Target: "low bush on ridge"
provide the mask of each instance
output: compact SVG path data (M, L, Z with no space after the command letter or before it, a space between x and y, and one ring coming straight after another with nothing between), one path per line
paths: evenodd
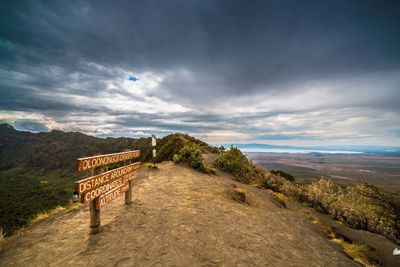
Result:
M253 165L242 153L238 148L232 147L229 150L221 151L217 159L215 160L214 165L220 169L227 172L232 174L236 177L238 181L248 184L255 181L261 181L264 177L264 172L260 169Z
M200 147L196 145L192 144L184 146L178 153L177 153L173 156L173 160L175 163L184 162L188 164L194 169L198 170L204 173L213 173L213 171L207 167L202 155L202 151Z
M294 176L281 170L270 170L271 174L277 175L282 177L288 180L289 181L293 181L295 180Z
M180 150L187 146L192 145L201 150L201 152L205 152L218 153L218 148L211 146L204 142L186 134L181 134L175 133L177 134L172 134L158 140L157 147L156 146L157 152L157 156L154 161L158 163L164 161L169 160L173 160L173 156L179 153Z

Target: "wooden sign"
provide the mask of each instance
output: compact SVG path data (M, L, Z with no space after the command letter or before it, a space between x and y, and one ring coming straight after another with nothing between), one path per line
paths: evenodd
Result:
M99 169L98 167L119 162L124 161L124 164L130 162L131 159L139 157L141 151L137 150L132 150L132 151L82 158L76 159L76 169L79 171L83 171L88 169L92 169L92 176L85 179L80 180L75 183L76 188L75 193L80 195L81 201L83 203L88 203L90 212L90 222L91 234L97 234L100 230L100 209L102 207L118 197L123 193L125 193L125 204L128 205L132 202L132 183L131 181L135 176L140 166L140 162L138 162L98 174Z
M105 194L99 197L96 202L96 209L99 210L104 206L106 205L117 198L123 193L128 191L129 187L128 184L123 184L117 187Z
M133 179L133 173L130 173L122 177L112 181L104 185L89 191L88 192L83 194L81 198L81 203L87 203L99 197L104 194L105 194L122 185L128 185L128 182Z
M76 191L78 194L82 194L100 187L101 186L111 182L125 175L133 172L139 169L141 163L137 162L130 165L124 166L123 167L108 171L76 182Z
M132 159L136 158L140 156L140 151L138 150L131 150L133 151L129 151L118 153L104 155L92 156L93 157L79 158L76 161L76 162L75 166L78 171L82 171L102 166Z

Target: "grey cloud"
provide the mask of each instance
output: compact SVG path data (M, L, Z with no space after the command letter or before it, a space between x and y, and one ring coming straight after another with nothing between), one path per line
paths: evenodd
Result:
M166 116L157 116L157 118L142 115L137 119L131 117L123 117L115 120L114 123L123 126L128 127L132 126L137 127L154 127L167 130L171 132L179 131L196 133L197 132L207 130L216 130L222 128L217 125L207 126L200 124L190 124L182 122L178 122L174 123L168 122L168 118L173 117L173 115L169 114Z
M28 120L20 120L15 123L15 128L17 129L21 129L26 131L37 132L44 132L49 130L45 125L39 122Z
M58 120L72 112L89 116L101 112L113 117L107 122L124 127L154 127L161 130L200 132L219 130L234 130L257 134L270 129L252 125L252 121L269 120L275 115L334 109L371 109L370 117L380 117L382 112L394 112L398 117L400 96L400 77L395 75L400 72L400 16L400 4L396 1L377 2L373 1L253 1L249 3L241 1L141 1L104 1L9 1L1 4L0 29L0 109L8 111L34 111ZM122 96L135 101L152 101L150 97L159 98L168 103L180 104L191 110L187 112L154 115L144 111L130 112L75 102L59 95L104 97ZM119 88L107 89L107 82L121 76L120 69L133 73L149 71L165 76L156 92L147 92L146 97ZM216 113L219 105L231 101L245 107L269 97L277 97L283 105L269 112L261 111L256 114ZM338 100L311 99L303 103L295 103L290 111L285 102L289 96L305 94L311 85L333 87L330 97L335 94ZM270 140L287 137L274 133L263 137ZM286 125L286 130L301 130L301 126ZM371 77L357 82L356 77ZM332 121L325 119L327 128ZM168 122L168 118L174 118L176 122ZM397 116L390 123L399 121ZM254 98L250 104L248 97ZM311 102L317 103L307 108Z

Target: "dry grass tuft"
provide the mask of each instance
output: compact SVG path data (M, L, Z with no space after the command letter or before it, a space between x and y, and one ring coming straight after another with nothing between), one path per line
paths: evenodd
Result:
M380 266L376 260L374 260L374 257L372 253L372 249L366 245L364 244L355 243L351 243L347 242L341 238L337 238L330 239L333 241L339 244L343 247L345 253L351 258L358 263L362 265L367 267L371 267Z
M158 167L155 163L147 162L146 163L142 163L141 166L141 167L149 169L158 169Z
M303 212L308 219L314 224L320 224L320 222L318 218L314 216L310 210L304 210Z
M286 202L286 198L283 194L279 193L273 193L274 198L283 208L287 208Z
M5 237L5 233L4 233L2 228L0 226L0 244L4 241Z
M232 199L239 202L245 203L246 201L246 190L242 188L234 188L232 192Z
M40 222L49 217L58 213L66 210L66 208L61 206L58 206L53 209L48 211L45 211L38 214L32 220L31 218L30 224L34 224Z
M207 167L207 174L216 175L216 170L213 168Z
M302 211L308 219L314 224L318 224L329 239L334 242L340 244L343 248L344 252L352 259L363 266L370 267L380 266L378 262L375 258L370 247L364 244L355 243L350 240L346 240L342 237L338 236L332 228L327 226L320 222L320 220L312 214L312 212L308 210Z
M64 211L75 210L80 209L82 205L79 203L72 203L71 201L71 203L66 206L67 207L59 206L58 206L53 209L39 213L34 218L30 220L29 224L35 224L44 220L49 217Z
M328 239L332 240L336 238L337 238L337 234L335 232L332 227L324 224L314 215L313 215L311 211L307 209L308 210L304 210L303 213L311 222L312 223L318 225L322 231L322 232Z

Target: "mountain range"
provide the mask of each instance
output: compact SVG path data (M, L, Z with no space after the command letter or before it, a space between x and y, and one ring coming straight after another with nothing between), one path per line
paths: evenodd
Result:
M263 152L264 149L266 153L267 152L274 152L274 150L278 150L275 152L282 152L279 150L287 150L296 153L296 151L300 151L312 153L325 153L361 153L379 155L400 155L400 146L369 145L340 145L318 146L291 146L277 145L263 144L251 143L249 144L226 144L223 146L228 147L233 146L247 152Z

